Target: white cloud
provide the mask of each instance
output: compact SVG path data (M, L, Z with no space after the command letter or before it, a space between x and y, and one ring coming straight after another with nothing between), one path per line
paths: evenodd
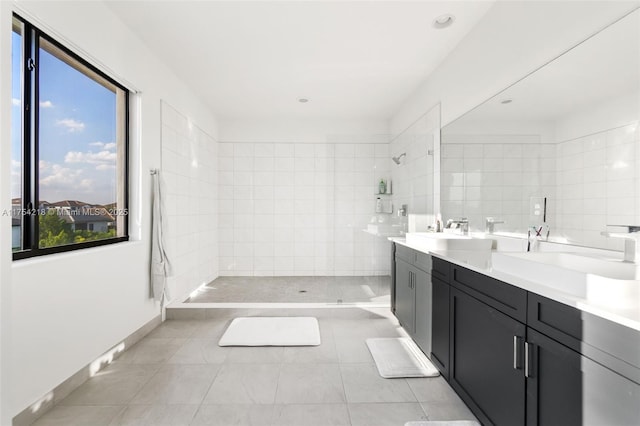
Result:
M83 122L77 121L73 119L63 119L57 121L55 125L66 128L69 133L72 133L84 131L85 125Z
M69 151L65 156L65 163L78 163L101 164L106 164L115 163L117 157L116 153L104 150L96 153L90 152Z
M109 150L117 148L116 147L116 143L111 142L107 143L103 142L93 142L88 144L91 146L95 146L101 148L105 150Z
M20 106L21 104L21 100L16 98L12 98L12 105L15 106Z
M44 100L46 101L40 101L40 103L39 104L41 108L52 108L54 107L53 103L49 100Z
M49 172L43 177L41 172L40 185L48 187L57 186L67 186L71 184L76 184L78 177L82 174L82 170L74 170L63 167L57 164L48 164L45 170ZM41 171L43 170L41 164Z
M101 164L96 166L96 170L101 171L113 170L115 169L115 165L103 164Z
M93 180L91 179L82 179L80 182L80 187L84 189L91 189L93 185Z

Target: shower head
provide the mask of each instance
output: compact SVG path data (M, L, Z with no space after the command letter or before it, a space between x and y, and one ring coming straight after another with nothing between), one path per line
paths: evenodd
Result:
M402 157L406 156L406 153L403 153L396 157L392 157L392 159L395 163L399 165L401 161L400 161Z

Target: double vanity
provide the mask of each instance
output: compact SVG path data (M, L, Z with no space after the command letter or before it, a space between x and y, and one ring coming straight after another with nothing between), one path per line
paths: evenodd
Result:
M408 233L405 239L394 239L392 246L392 309L400 323L484 425L640 425L640 274L638 265L607 257L601 252L512 252L495 250L496 240L437 233Z

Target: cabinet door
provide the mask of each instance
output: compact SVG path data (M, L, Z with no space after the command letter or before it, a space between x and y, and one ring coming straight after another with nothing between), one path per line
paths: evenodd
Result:
M432 276L432 338L430 359L437 367L445 379L449 381L449 302L450 288L449 284Z
M412 335L415 331L415 297L414 282L412 268L409 264L399 259L396 259L396 296L395 300L396 308L395 314L401 324L408 333Z
M415 287L415 327L414 340L420 348L426 355L430 355L432 344L432 290L431 275L420 269L413 268Z
M554 340L553 340L528 327L527 343L528 347L527 390L527 425L560 425L564 426L579 425L640 425L640 385L585 357Z
M459 290L452 287L450 311L452 326L450 380L452 386L484 425L521 425L525 423L525 379L522 368L522 353L526 328L523 324Z

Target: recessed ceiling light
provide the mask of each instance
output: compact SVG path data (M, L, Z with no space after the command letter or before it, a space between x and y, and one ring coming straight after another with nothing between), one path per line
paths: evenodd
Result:
M298 102L302 103L306 103L310 100L306 98L300 98L299 97Z
M511 99L505 99L501 101L501 104L508 104L514 101Z
M451 14L445 14L438 16L433 22L433 26L437 29L441 29L446 28L452 25L455 20L455 16Z

